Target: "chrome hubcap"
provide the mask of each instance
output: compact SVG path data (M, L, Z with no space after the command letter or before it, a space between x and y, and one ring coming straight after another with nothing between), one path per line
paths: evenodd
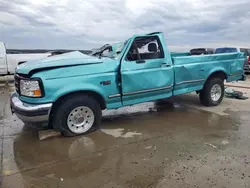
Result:
M88 107L84 106L80 106L72 110L69 114L67 119L67 123L69 130L73 132L74 133L79 134L87 132L92 126L94 122L94 114L92 110Z
M211 89L211 97L213 101L218 101L220 98L222 94L222 89L220 85L219 84L215 84Z

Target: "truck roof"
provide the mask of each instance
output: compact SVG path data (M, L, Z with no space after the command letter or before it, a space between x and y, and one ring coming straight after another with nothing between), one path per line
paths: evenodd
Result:
M150 33L146 34L146 35L150 35L161 34L163 32L154 32Z

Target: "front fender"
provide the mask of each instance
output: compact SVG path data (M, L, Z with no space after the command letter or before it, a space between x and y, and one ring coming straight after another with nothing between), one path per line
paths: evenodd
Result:
M61 97L70 93L82 91L90 91L100 94L105 100L106 98L106 97L103 90L99 87L95 86L97 85L86 83L78 83L80 84L66 85L58 90L53 94L53 97L54 101L55 101Z

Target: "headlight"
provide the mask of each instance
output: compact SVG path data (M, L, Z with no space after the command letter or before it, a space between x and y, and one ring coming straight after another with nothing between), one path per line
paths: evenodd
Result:
M24 96L33 97L40 97L42 96L42 92L39 84L39 81L35 80L20 80L20 94Z

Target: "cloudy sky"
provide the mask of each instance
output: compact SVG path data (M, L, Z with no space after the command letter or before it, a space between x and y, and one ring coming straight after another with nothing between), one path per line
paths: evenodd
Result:
M184 51L192 47L212 47L233 45L250 47L250 7L249 0L144 0L0 0L0 41L4 41L8 48L46 48L53 49L57 48L76 49L89 49L101 46L106 43L111 43L123 41L134 34L140 34L157 31L164 32L166 40L172 51Z

